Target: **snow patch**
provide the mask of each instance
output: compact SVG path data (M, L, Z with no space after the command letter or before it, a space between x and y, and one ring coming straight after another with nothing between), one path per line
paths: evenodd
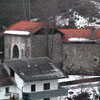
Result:
M40 20L38 19L40 18L34 18L29 21L35 21L35 22Z
M91 41L91 40L84 38L69 38L68 41Z
M92 78L100 77L100 76L88 76L76 75L68 75L69 78L65 78L61 79L58 80L59 83L62 82L74 81L75 80L85 79L89 78L87 79Z
M31 33L27 31L20 31L12 30L8 30L3 33L7 34L18 35L29 35Z
M92 100L96 100L95 97L95 96L100 94L100 82L98 81L96 82L90 82L77 84L64 86L67 90L68 88L68 95L65 96L65 100L68 100L67 97L72 97L76 95L77 95L82 92L86 92L90 94L90 99ZM90 76L76 75L69 75L69 78L59 79L58 81L59 83L63 82L67 82L76 80L85 79L93 78L100 77L100 76ZM98 98L97 100L99 100Z
M63 27L64 27L64 26L69 24L69 18L63 18L63 14L56 16L56 25Z
M99 9L100 9L100 3L95 1L91 1L91 3L95 4L95 7Z

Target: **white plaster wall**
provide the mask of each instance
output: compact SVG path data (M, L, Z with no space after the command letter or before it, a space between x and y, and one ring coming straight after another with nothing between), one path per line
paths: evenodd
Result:
M17 75L14 71L14 78L12 78L16 83L18 88L21 90L22 90L23 85L24 87L24 81L19 77L21 76ZM7 67L5 63L4 66L10 77L10 71L8 67Z
M16 83L17 87L16 85L16 93L18 93L19 94L19 98L22 98L22 87L24 86L24 82L15 72L14 75L16 77L13 78ZM10 76L10 71L8 67L7 67L5 63L4 66Z
M23 92L31 92L31 87L32 83L34 85L36 85L36 92L43 91L44 91L43 88L44 83L50 83L50 90L58 89L58 80L56 79L57 80L52 80L38 81L29 83L25 83L24 85Z
M22 90L24 85L24 81L15 73L15 78L14 78L17 85L17 93L19 94L19 98L22 98Z
M14 45L17 45L19 50L19 58L23 57L22 56L22 48L25 56L25 37L19 36L12 36L11 45L11 60L13 57L13 49Z
M43 89L44 83L50 83L50 90L53 90L58 89L58 79L52 80L36 81L32 82L24 82L15 72L15 77L14 78L17 85L16 89L16 93L20 94L19 95L19 98L22 98L22 92L31 92L31 85L36 85L36 92L43 91L45 91ZM54 98L50 98L50 100L57 100L57 97L52 97ZM7 70L10 75L10 73L9 68L8 70L6 66L5 67Z
M28 83L23 84L25 85L23 89L23 92L31 92L31 86L32 84L36 85L36 92L43 91L45 91L43 89L44 83L50 83L50 90L53 90L58 89L58 80L57 79L55 80L50 80L40 81ZM57 100L59 98L57 97L51 97L50 100ZM43 100L42 98L41 100Z
M16 93L16 86L15 86L11 85L13 86L8 86L0 87L0 91L3 91L1 92L0 93L0 99L6 99L10 98L10 96L6 96L5 93L5 88L8 87L9 87L9 92Z

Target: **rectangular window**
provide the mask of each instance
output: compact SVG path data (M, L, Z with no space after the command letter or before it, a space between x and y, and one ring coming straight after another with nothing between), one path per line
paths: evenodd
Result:
M50 88L50 83L44 83L44 90L49 90Z
M44 98L44 100L50 100L50 98Z
M31 85L31 91L36 91L36 86L35 85Z
M9 87L6 87L5 90L5 94L8 94L9 92Z

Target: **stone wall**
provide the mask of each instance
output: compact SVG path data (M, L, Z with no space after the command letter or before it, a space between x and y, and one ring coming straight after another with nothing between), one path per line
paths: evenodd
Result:
M61 44L60 39L61 41L61 35L59 34L55 34L52 36L53 35L48 35L48 37L45 35L33 35L31 38L31 57L36 57L47 56L53 60L57 65L58 67L60 65L62 60L61 59L61 52L62 54L61 49Z
M31 57L35 57L46 56L47 52L47 47L46 42L47 44L46 36L44 35L33 35L31 38Z
M53 37L53 41L52 39L52 35L49 35L49 41L48 39L49 45L48 47L49 51L49 56L54 62L58 68L61 68L62 64L62 49L61 38L61 34L57 33L59 34L54 34ZM53 45L52 46L52 44L53 44Z
M76 44L72 43L74 44L63 44L63 67L64 71L70 74L88 74L88 75L96 73L95 74L99 73L97 72L100 71L100 44L92 44L88 43L86 44L84 43L80 44Z
M57 66L57 67L62 69L69 74L89 74L87 75L95 74L95 75L99 73L100 69L100 44L92 43L67 43L65 44L61 43L61 34L55 34L52 36L53 35L48 35L48 37L45 35L32 35L31 37L17 36L9 35L5 35L5 59L11 59L12 57L13 46L16 45L18 46L19 52L19 58L23 57L22 56L22 48L24 51L24 55L27 57L40 57L47 56L52 59Z
M13 57L13 49L14 45L17 45L18 46L19 54L19 58L23 57L22 56L22 49L24 54L25 52L25 37L21 36L7 35L5 35L4 38L5 42L4 43L5 48L4 46L5 58L6 59L12 59Z
M6 59L10 59L11 57L11 36L7 35L5 35L4 40L5 40L4 43L4 55L5 53L4 58Z

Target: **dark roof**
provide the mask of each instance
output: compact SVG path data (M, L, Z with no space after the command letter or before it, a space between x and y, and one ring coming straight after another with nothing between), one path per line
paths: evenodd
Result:
M41 57L37 58L32 58L25 60L27 59L20 59L6 60L5 63L8 67L15 71L25 82L35 81L44 80L57 79L62 78L67 76L65 74L58 69L57 69L50 59L46 57Z
M3 64L0 64L0 86L1 86L14 85L13 81L12 81L4 67Z

